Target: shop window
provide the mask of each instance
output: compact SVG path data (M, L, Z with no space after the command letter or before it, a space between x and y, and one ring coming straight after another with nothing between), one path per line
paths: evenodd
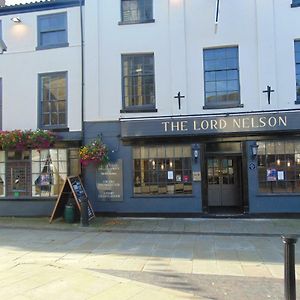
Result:
M150 111L155 110L155 87L154 64L154 54L131 54L129 55L122 55L122 77L123 99L123 112Z
M300 104L300 41L295 41L294 45L295 51L295 58L296 76L296 89L297 97L296 104Z
M51 14L39 16L37 20L38 24L38 44L37 49L45 49L50 48L63 47L68 46L67 27L67 13L59 13L57 14Z
M222 108L239 106L240 104L239 70L238 61L238 47L229 47L225 48L204 49L204 74L205 96L205 104L204 108Z
M41 196L45 197L54 196L58 195L61 188L67 176L68 165L67 158L67 149L51 149L47 150L43 150L39 151L35 150L32 151L32 196L37 197Z
M153 17L153 0L121 0L121 20L122 20L120 24L144 23L149 22L154 22Z
M262 193L300 193L300 141L295 141L292 140L288 141L268 141L258 142L258 165L259 187L259 191Z
M191 159L191 150L190 146L180 145L175 145L173 146L150 146L134 147L133 151L134 169L134 195L169 194L192 194L192 182Z
M39 75L40 105L40 127L45 129L66 128L67 126L67 72L61 72L57 73L51 73L43 74Z
M0 197L4 197L5 195L5 191L6 183L5 185L6 178L6 174L5 157L5 151L0 151Z

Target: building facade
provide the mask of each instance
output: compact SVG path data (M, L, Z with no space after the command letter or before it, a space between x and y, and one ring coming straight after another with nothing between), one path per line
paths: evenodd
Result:
M82 169L85 188L96 213L128 215L179 215L300 213L300 207L300 73L300 0L232 0L226 1L188 0L54 0L0 8L0 46L1 122L2 130L27 129L49 129L61 138L51 150L0 151L0 194L0 214L5 215L16 215L16 205L20 215L50 214L65 176L79 174L78 149L81 144L100 139L109 147L110 164L106 168L90 166ZM14 188L16 179L23 179L23 188Z
M9 132L16 130L26 131L49 130L57 136L57 142L49 149L9 149L0 152L0 215L50 215L62 185L67 175L80 173L80 166L78 156L78 151L82 137L82 70L81 66L82 46L80 31L81 25L80 5L78 1L51 1L0 7L1 32L2 54L0 56L1 110L0 129Z
M285 0L268 1L144 0L102 1L90 0L86 2L86 30L85 49L87 60L85 72L86 76L85 120L84 129L85 143L99 137L110 146L112 162L108 170L90 168L85 174L85 184L97 212L117 214L181 214L186 215L236 213L240 214L273 213L300 213L300 170L299 107L299 66L300 12L299 1Z

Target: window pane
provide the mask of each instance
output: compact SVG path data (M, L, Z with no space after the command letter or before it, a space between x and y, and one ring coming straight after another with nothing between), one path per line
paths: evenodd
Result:
M232 47L228 48L208 49L204 50L204 62L205 80L206 104L222 106L223 105L227 105L229 104L234 106L239 104L240 102L238 67L238 47Z
M43 47L54 46L67 43L67 13L61 13L59 14L54 14L43 16L38 16L39 46Z

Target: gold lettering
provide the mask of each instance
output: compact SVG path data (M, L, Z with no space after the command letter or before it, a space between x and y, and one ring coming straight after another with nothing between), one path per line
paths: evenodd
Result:
M239 118L238 120L234 119L233 120L233 126L239 128L241 128L241 121Z
M259 121L260 126L258 127L265 127L266 125L266 117L261 117L260 116Z
M201 128L196 125L198 125L197 121L194 120L193 125L194 123L194 130L200 130Z
M285 128L287 125L287 117L286 116L282 117L280 115L279 120L279 125L281 125L282 124Z
M211 120L211 129L216 129L217 130L218 129L217 124L217 120Z
M222 129L226 128L227 124L225 120L224 119L220 119L219 125L220 129Z
M275 127L277 125L277 121L275 117L270 117L268 121L268 125L271 127Z
M188 130L187 125L187 121L181 121L180 124L181 122L181 126L180 127L181 131L187 131Z
M171 122L171 131L179 131L180 130L180 126L179 122Z
M258 128L259 127L255 122L254 118L252 116L251 121L251 127L254 128Z
M209 122L207 120L203 120L201 123L201 127L203 130L207 130L209 127Z
M164 126L164 131L167 132L168 130L168 128L169 122L162 122L162 123Z
M242 121L242 127L245 128L250 128L250 123L249 125L250 121L249 118L243 118ZM247 122L249 123L246 123Z

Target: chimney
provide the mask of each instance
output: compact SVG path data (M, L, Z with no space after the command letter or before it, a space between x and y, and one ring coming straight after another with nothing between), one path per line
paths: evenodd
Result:
M5 0L0 0L0 7L5 6Z

